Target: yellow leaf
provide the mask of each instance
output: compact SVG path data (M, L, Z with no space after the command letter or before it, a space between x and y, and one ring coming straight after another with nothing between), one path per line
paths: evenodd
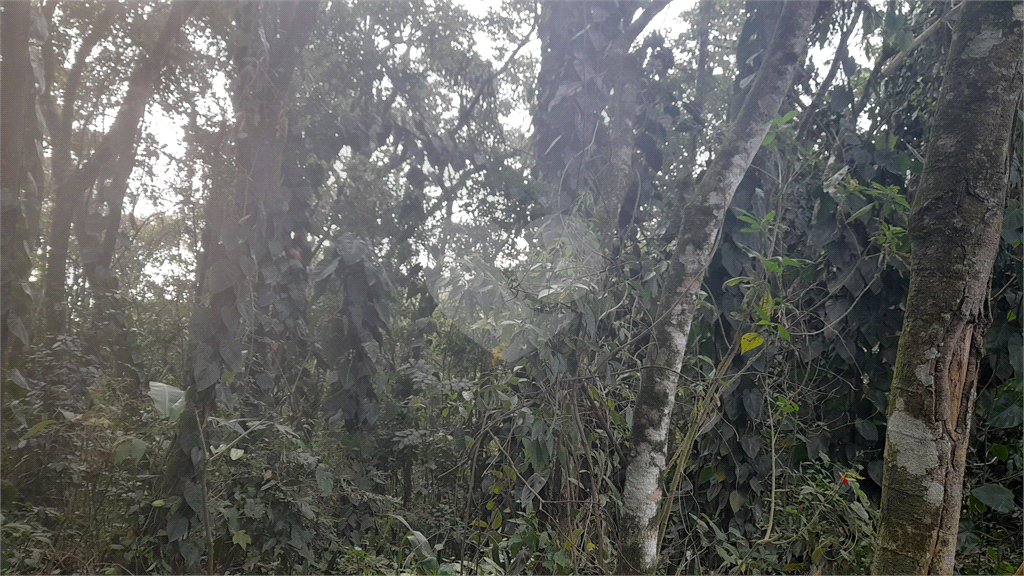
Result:
M746 333L741 338L741 352L745 353L760 346L764 343L764 339L757 333Z

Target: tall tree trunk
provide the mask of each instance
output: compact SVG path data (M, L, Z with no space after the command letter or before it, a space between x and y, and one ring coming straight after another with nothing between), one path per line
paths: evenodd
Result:
M198 6L197 2L180 0L173 3L168 17L159 37L148 55L143 57L129 79L129 85L122 106L110 128L87 161L80 167L72 172L55 189L45 284L44 305L46 331L51 338L65 332L68 310L67 301L67 264L71 225L76 208L84 192L94 184L102 167L134 151L134 139L170 45L190 15Z
M662 497L660 485L666 462L667 436L681 366L703 276L715 249L725 214L734 193L761 144L789 89L806 44L817 2L791 1L786 4L764 61L728 138L681 215L682 223L659 305L652 349L646 359L635 409L630 448L631 460L627 468L620 531L619 573L650 573L658 563L656 512Z
M26 190L30 180L26 159L28 152L35 154L35 149L27 151L27 115L34 110L34 79L30 65L29 34L31 23L31 4L27 2L3 3L0 19L0 40L2 44L2 73L3 81L0 85L0 132L3 136L0 142L0 231L2 262L0 276L0 358L0 366L7 368L12 335L27 341L26 317L29 308L27 283L31 266L30 254L27 248L26 209Z
M234 189L226 193L211 190L206 207L207 226L203 233L203 250L197 270L204 304L197 307L191 322L189 349L185 375L187 406L179 422L178 445L163 478L165 494L180 494L190 482L197 481L207 450L202 429L218 401L232 398L229 388L220 379L224 369L239 373L245 365L238 336L257 325L257 316L272 314L273 290L267 276L281 260L290 258L285 252L287 234L275 232L276 205L289 205L282 186L282 158L288 132L286 111L293 93L292 80L317 18L318 0L270 3L250 2L238 5L240 41L256 47L236 51L238 70L234 95L236 111L236 148ZM268 360L264 358L255 367L255 376L266 375ZM252 355L271 354L273 346L257 346ZM266 37L276 38L264 50L255 39ZM265 288L271 301L260 304L259 299ZM191 516L199 511L182 508L181 515ZM281 30L266 30L277 25Z
M617 7L576 2L551 2L542 3L538 31L541 41L541 66L538 76L538 109L533 119L536 160L533 175L547 186L546 197L541 200L551 214L569 214L579 201L589 208L597 200L596 177L606 160L608 136L601 114L608 102L608 80L603 73L603 54L609 43L603 39L618 35L617 18L608 17L609 10L618 11ZM604 16L595 22L595 9ZM586 33L588 26L594 27L591 34Z
M656 0L637 13L639 3L575 2L549 1L542 4L538 30L542 45L541 69L538 76L538 109L534 116L535 177L547 186L547 197L541 200L551 214L569 214L576 211L584 218L596 217L598 229L614 230L620 208L631 189L635 194L638 184L633 165L635 126L642 73L641 64L629 48L655 15L667 5L667 0Z
M297 166L300 160L288 149L289 131L287 116L292 78L316 21L318 2L272 3L258 8L254 5L244 8L240 24L248 35L273 22L281 40L272 44L267 57L270 72L266 82L257 77L247 77L243 67L236 95L236 107L243 123L239 130L247 134L238 140L236 196L243 201L237 205L240 211L250 206L246 232L255 266L253 287L256 306L253 349L247 367L247 397L249 410L262 412L275 401L283 402L281 384L290 367L300 364L304 356L307 273L309 250L307 243L308 208L312 193Z
M927 160L910 221L912 260L909 296L890 394L880 526L872 572L876 574L953 574L965 464L984 334L989 322L987 307L990 280L1003 220L1013 116L1022 89L1022 25L1024 6L1018 2L967 2L958 21L929 138Z

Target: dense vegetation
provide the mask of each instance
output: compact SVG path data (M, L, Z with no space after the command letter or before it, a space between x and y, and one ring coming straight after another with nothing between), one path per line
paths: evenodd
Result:
M451 1L113 2L45 0L2 4L2 416L0 511L3 573L615 573L628 531L627 481L652 372L666 373L664 324L688 227L751 93L761 89L756 73L776 53L772 35L791 18L782 3L726 0L570 3L511 0L483 15ZM673 573L865 573L871 568L882 493L886 418L911 275L911 221L960 6L924 0L809 2L808 56L794 63L779 109L735 190L699 286L678 369L655 508L656 570ZM1024 424L1022 100L1016 96L1003 222L989 287L983 361L979 365L955 557L959 573L1011 574L1022 564Z

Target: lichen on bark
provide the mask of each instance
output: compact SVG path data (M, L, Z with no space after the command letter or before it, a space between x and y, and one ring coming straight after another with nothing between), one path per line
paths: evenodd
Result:
M802 55L817 2L787 2L764 61L729 136L716 156L683 213L674 215L682 221L676 241L675 254L666 275L656 317L660 319L654 329L654 347L645 360L631 434L631 460L627 468L620 531L619 573L649 573L657 567L657 511L662 498L660 484L666 461L666 440L682 359L686 351L688 337L704 272L714 252L726 210L739 183L743 177L785 98ZM676 207L685 203L679 198Z
M1007 179L1009 141L1014 110L1021 91L1021 37L1015 4L999 2L966 2L957 22L929 139L927 160L910 218L912 263L909 294L890 395L881 511L873 574L953 573L966 458L978 371L988 319L985 303L1001 227L991 224L1002 221Z

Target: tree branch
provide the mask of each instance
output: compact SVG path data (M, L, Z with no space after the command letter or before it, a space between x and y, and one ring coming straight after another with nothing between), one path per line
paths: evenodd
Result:
M633 42L657 14L668 5L671 0L653 0L643 11L640 16L627 27L620 38L624 38L627 42L627 46Z

